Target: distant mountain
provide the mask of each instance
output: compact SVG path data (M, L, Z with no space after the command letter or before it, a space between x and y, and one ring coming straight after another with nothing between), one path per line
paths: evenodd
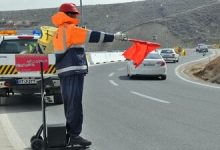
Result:
M91 5L83 6L83 25L90 29L108 32L112 32L123 31L127 33L129 37L145 40L155 41L161 43L162 47L173 47L177 45L193 47L200 42L210 44L219 43L220 39L220 2L217 0L146 0L144 1L117 4L99 5ZM38 9L32 10L10 11L4 11L0 12L0 19L17 21L26 20L39 23L32 27L35 28L44 25L52 25L50 19L53 14L57 11L57 8L53 8L49 9ZM125 42L118 42L115 44L107 44L101 47L101 48L94 45L89 46L89 50L100 49L98 50L121 49L125 48L131 43Z

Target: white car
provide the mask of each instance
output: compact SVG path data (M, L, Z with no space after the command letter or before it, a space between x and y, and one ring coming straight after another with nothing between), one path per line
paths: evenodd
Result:
M175 62L179 62L179 53L178 55L175 51L175 49L171 48L163 48L165 49L161 49L160 54L166 62L167 62L171 61L175 63Z
M166 80L167 74L167 68L166 63L159 53L154 51L154 52L149 53L141 64L136 68L132 61L128 61L127 66L127 74L131 79L134 76L138 75L155 76L159 77L163 80Z
M200 52L198 53L203 52L208 52L208 46L204 44L198 44L196 48L196 52Z

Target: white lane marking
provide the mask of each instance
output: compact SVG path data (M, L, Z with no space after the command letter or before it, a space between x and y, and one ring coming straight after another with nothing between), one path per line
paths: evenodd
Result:
M112 80L109 80L110 83L115 86L117 86L119 85Z
M7 137L14 148L14 149L18 150L22 150L26 148L25 144L23 142L17 132L8 118L7 114L1 114L0 117L0 122L1 122L3 126L3 130L4 130L7 136Z
M180 72L176 72L176 75L181 79L185 81L190 83L195 84L202 86L210 87L213 88L220 89L220 86L219 86L215 85L217 86L211 85L207 84L209 83L206 84L194 81L189 80L183 77L178 73ZM184 74L185 74L182 69L181 73Z
M194 81L189 80L181 76L179 72L180 68L185 65L196 62L207 59L209 58L203 58L198 60L197 60L184 63L180 65L175 68L175 74L181 79L187 82L195 84L202 86L204 86L214 88L220 89L220 86L216 85L217 86L213 85L209 85L208 83L204 84L206 83L202 83ZM181 72L183 74L185 74L182 69Z
M116 69L119 71L120 71L127 69L124 67L122 68Z
M131 93L137 95L141 97L155 101L167 104L170 104L171 102L164 100L156 98L142 94L134 91L130 91Z
M111 77L116 73L113 72L108 75L110 77Z

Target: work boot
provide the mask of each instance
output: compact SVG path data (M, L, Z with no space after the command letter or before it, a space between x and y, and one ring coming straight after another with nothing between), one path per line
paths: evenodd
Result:
M75 146L73 145L87 146L89 146L93 143L85 139L80 136L78 136L72 137L71 135L69 145Z
M66 137L66 145L68 145L70 140L70 136L67 132Z

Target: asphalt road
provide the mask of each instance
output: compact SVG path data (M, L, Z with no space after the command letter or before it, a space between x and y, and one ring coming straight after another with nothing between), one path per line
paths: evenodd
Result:
M204 86L184 81L176 75L176 68L183 63L193 60L202 58L204 56L189 51L187 57L181 57L179 63L168 63L168 75L165 81L154 78L139 78L131 80L126 76L126 63L122 62L93 66L89 67L89 74L86 76L83 101L84 107L84 120L82 137L83 136L89 139L93 142L91 149L98 150L220 150L220 122L219 118L220 114L220 95L219 88L213 88L208 86ZM17 97L8 99L10 103L0 107L1 121L4 125L6 133L12 144L17 149L29 149L30 145L29 141L31 136L34 135L42 122L41 114L40 97ZM47 107L47 119L48 123L64 123L63 109L63 105L51 105Z

